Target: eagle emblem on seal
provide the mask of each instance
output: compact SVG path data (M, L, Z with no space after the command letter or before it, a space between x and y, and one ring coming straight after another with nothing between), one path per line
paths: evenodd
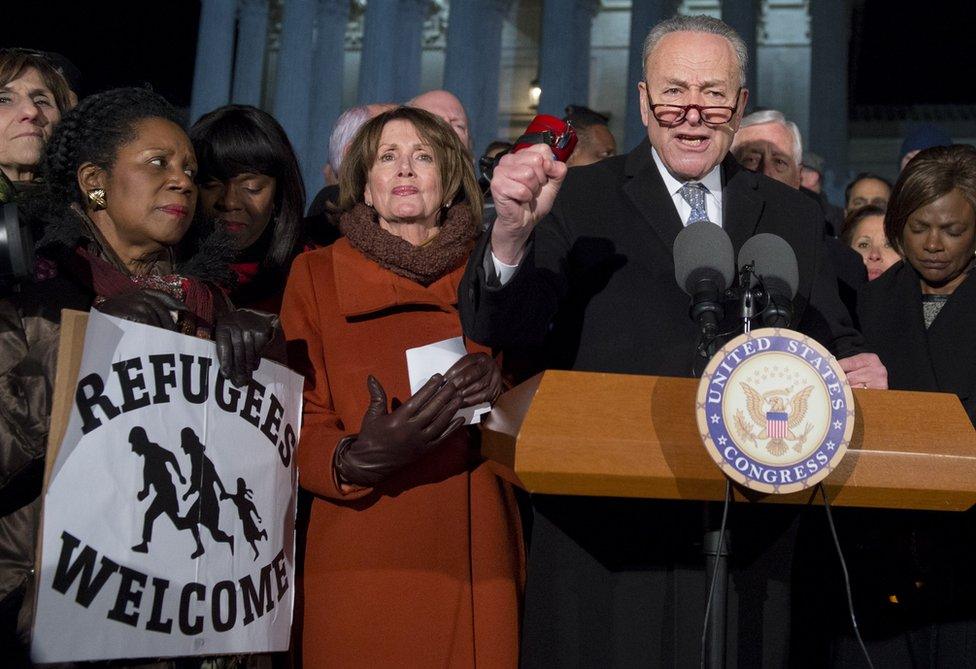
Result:
M800 452L813 426L809 421L800 434L799 429L807 413L809 398L815 386L809 385L791 395L787 390L777 389L762 393L743 381L740 385L746 396L747 417L741 409L736 412L735 419L736 427L740 437L760 447L763 440L766 451L775 456L783 455L791 445L796 452Z

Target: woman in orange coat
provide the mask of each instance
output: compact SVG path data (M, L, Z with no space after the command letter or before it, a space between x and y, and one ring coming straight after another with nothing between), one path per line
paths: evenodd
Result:
M502 387L493 359L475 347L443 375L437 374L411 398L405 350L462 335L456 308L458 283L480 227L481 201L469 156L450 126L424 111L401 107L372 119L359 131L342 166L340 203L343 238L331 246L300 255L292 266L281 313L293 366L307 375L303 428L297 453L301 486L313 495L305 555L302 656L305 666L513 667L517 664L518 614L524 571L519 520L513 490L478 453L475 434L454 417L459 408L495 400Z

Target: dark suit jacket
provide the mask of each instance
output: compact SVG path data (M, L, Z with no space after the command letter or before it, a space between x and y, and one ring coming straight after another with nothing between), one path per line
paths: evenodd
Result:
M838 293L857 329L858 323L856 319L858 290L867 282L867 273L864 261L860 254L837 238L826 236L824 240L826 255L833 267L837 278Z
M924 326L920 280L914 268L902 261L860 289L858 300L858 313L865 339L869 348L878 354L888 371L889 387L893 389L956 393L959 397L971 420L976 426L976 350L971 343L976 327L976 280L968 277L953 293L927 331Z
M489 234L484 235L460 286L460 311L466 335L478 341L502 348L537 345L546 340L547 366L583 370L680 376L693 376L698 332L688 313L690 299L675 282L672 248L683 226L646 141L629 154L570 170L550 215L535 230L530 251L516 273L504 287L489 287L493 269L485 255ZM535 496L523 631L522 666L687 666L696 664L707 588L701 551L702 505L688 502ZM745 170L730 156L723 163L723 225L737 250L754 234L767 231L785 238L797 252L800 286L794 305L798 326L842 355L854 352L861 343L837 294L837 281L824 257L822 214L817 204L785 185ZM732 550L729 601L729 660L739 666L787 666L790 662L790 588L796 509L738 505L730 515Z
M484 235L460 287L460 311L466 334L479 342L499 347L529 346L541 343L550 330L547 366L570 369L679 376L692 376L698 332L688 314L689 298L674 280L673 243L683 224L653 160L647 140L629 154L570 170L550 215L534 230L532 245L518 271L504 287L489 287L490 261L484 262L489 235ZM764 231L782 236L796 250L800 281L794 306L797 328L815 337L841 357L859 351L860 339L838 295L832 266L826 261L822 239L822 214L816 204L795 190L764 176L748 172L729 155L723 163L723 223L736 251L753 235Z

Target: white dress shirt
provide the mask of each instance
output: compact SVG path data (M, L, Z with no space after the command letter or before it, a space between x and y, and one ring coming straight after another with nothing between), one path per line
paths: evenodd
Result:
M719 164L698 181L706 187L705 206L709 221L721 226L723 222L722 209L722 198L721 165ZM680 219L685 226L691 213L691 207L681 194L680 190L686 182L679 181L671 174L654 148L652 146L652 155L657 168L677 210ZM518 269L518 265L508 265L499 260L492 251L491 256L493 266L500 285L505 285Z

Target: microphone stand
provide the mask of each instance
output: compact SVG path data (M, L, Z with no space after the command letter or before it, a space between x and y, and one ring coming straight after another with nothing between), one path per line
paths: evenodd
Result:
M704 525L703 550L706 566L706 581L709 585L710 604L708 608L707 631L705 638L705 666L711 669L721 669L725 668L728 585L728 557L729 531L722 527L724 505L706 503L704 510ZM757 281L752 264L746 264L739 270L738 283L741 292L739 315L741 319L743 333L750 333L752 321L758 313L757 302L759 297L753 288ZM708 358L715 354L715 346L708 346ZM728 496L724 504L731 503Z

